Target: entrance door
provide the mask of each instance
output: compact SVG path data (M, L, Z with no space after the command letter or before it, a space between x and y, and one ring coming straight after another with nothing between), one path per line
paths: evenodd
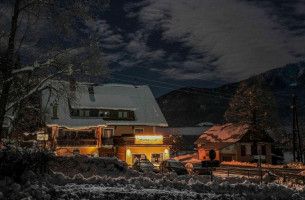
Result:
M152 154L151 155L151 162L156 165L159 165L163 159L163 153L154 153Z
M132 154L132 163L133 165L135 161L137 160L141 161L139 160L144 159L146 158L146 155L144 154Z

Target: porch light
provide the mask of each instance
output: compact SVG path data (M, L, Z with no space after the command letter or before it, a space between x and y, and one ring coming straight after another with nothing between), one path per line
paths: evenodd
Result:
M166 156L168 153L168 149L165 149L164 152Z
M129 156L130 156L131 152L130 149L127 149L126 151L126 155Z

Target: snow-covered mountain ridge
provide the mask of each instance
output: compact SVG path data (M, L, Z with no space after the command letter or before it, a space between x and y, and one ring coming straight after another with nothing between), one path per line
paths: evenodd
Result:
M202 122L210 122L215 124L224 123L223 115L227 108L231 97L234 94L239 82L235 83L227 84L220 87L211 89L207 88L186 87L168 93L156 99L166 119L170 126L195 126ZM296 93L297 99L297 104L300 105L299 112L300 118L304 118L305 104L305 62L298 62L300 63L289 64L283 67L274 69L261 74L265 78L277 100L279 114L286 126L293 120L291 119L292 113L290 108L291 102L291 95ZM256 79L259 75L248 78L246 81Z

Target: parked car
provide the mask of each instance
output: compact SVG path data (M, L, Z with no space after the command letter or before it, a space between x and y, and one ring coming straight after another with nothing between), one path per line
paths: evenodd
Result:
M159 172L158 168L151 163L148 159L142 159L139 161L140 160L134 161L136 162L132 165L132 169L136 170L140 172L153 172L157 173Z
M162 161L159 168L160 168L160 172L163 174L171 172L174 172L178 174L176 175L181 175L188 174L188 173L184 165L179 161L173 159L170 159Z
M185 166L189 174L194 175L194 174L203 175L209 175L211 174L210 167L208 170L206 167L202 167L202 164L200 163L186 163Z

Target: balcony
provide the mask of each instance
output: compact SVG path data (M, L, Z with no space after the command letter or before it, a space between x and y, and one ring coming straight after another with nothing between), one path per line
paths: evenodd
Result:
M102 145L113 145L114 144L114 140L113 137L109 137L111 138L102 138Z
M98 140L96 139L72 139L74 140L70 139L59 139L61 138L57 139L57 145L61 147L88 147L97 146L98 142Z

